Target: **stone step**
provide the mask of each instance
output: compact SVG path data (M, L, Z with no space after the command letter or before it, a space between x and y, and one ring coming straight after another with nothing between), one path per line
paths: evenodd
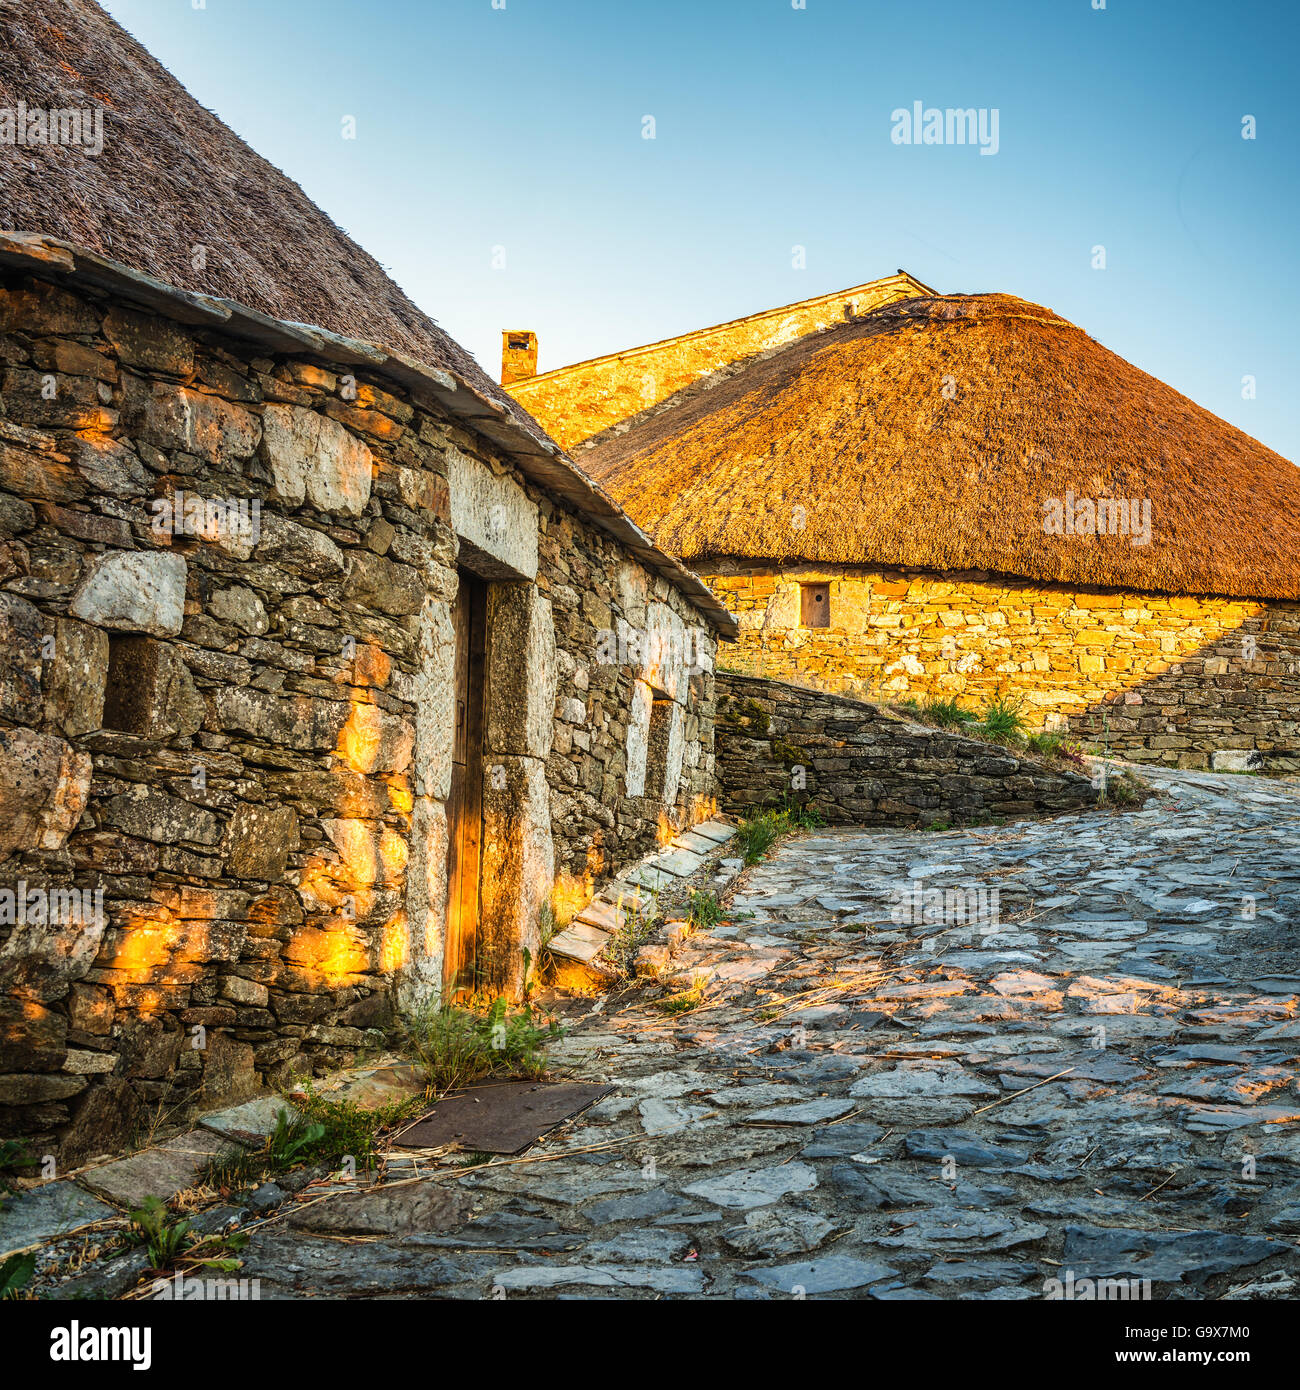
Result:
M678 878L688 877L704 865L704 856L691 850L682 848L657 856L649 862L649 866Z
M640 886L653 891L657 891L676 883L676 877L671 873L647 864L639 865L623 874L620 881L628 884Z
M12 1252L53 1239L94 1222L119 1217L118 1211L88 1194L71 1181L58 1180L6 1197L0 1208L0 1259Z
M207 1130L197 1129L121 1159L86 1171L79 1176L80 1185L127 1210L140 1206L151 1195L167 1202L194 1183L199 1173L210 1159L241 1151L243 1147Z
M233 1141L255 1144L264 1140L275 1131L280 1111L287 1111L290 1122L300 1114L291 1103L277 1096L257 1098L236 1106L202 1116L198 1121L201 1126Z
M625 918L621 908L602 897L597 897L576 915L575 922L588 924L607 932L618 930L623 926Z
M717 844L723 844L734 836L736 832L736 827L725 822L715 820L700 823L692 827L690 833L702 836Z
M686 849L699 854L707 854L717 847L717 842L692 830L678 836L671 842L674 848Z
M553 937L548 947L552 955L564 956L587 965L597 958L609 940L609 934L590 924L575 922Z

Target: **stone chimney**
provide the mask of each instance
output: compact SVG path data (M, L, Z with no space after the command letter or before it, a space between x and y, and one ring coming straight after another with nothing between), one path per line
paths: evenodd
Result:
M533 377L537 372L537 335L530 331L503 331L501 384L507 386L515 382Z

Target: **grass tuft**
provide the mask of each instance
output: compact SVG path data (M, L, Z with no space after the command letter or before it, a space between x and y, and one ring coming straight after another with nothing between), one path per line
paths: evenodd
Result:
M1005 695L998 695L989 700L979 724L979 732L992 741L1007 745L1024 743L1026 722L1023 716L1023 702L1022 698Z
M688 924L693 928L706 930L720 921L724 914L724 910L715 893L705 890L691 889L689 895Z
M534 1079L545 1072L545 1046L563 1035L555 1019L539 1026L530 1005L512 1014L505 1000L499 998L482 1011L449 1006L433 1006L404 1020L402 1042L423 1068L430 1088L441 1094L489 1076L508 1076Z
M736 850L747 867L759 863L778 838L796 829L813 829L823 824L822 818L811 805L799 803L787 797L779 806L762 811L739 823L733 842Z

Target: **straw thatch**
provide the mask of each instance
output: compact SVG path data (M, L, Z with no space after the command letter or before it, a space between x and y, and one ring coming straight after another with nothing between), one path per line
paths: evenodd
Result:
M105 145L98 157L64 146L0 146L0 226L59 237L181 288L237 301L279 319L304 322L401 351L428 365L452 372L507 409L531 434L542 435L530 416L482 372L476 362L401 291L379 265L313 204L300 187L248 147L103 11L87 0L0 0L0 108L103 108ZM206 266L195 269L192 248L205 247Z
M1174 593L1300 598L1300 472L1290 462L1106 349L1053 312L1007 295L922 297L890 305L695 384L622 426L607 431L574 455L659 542L688 563L723 557L991 571L1035 580ZM1134 546L1131 537L1045 534L1044 501L1076 497L1150 499L1151 544Z

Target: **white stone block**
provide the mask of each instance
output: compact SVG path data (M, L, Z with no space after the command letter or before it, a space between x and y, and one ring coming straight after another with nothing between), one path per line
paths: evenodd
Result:
M318 510L359 516L364 509L371 492L372 452L339 422L316 411L283 404L269 404L264 411L262 450L272 472L277 493L291 505L301 505L305 500Z
M507 476L497 476L484 464L453 447L447 451L447 461L452 525L474 568L487 577L536 579L538 564L538 509L519 485Z
M187 568L182 555L166 552L109 552L95 559L74 595L69 609L72 615L98 626L172 637L182 630Z

